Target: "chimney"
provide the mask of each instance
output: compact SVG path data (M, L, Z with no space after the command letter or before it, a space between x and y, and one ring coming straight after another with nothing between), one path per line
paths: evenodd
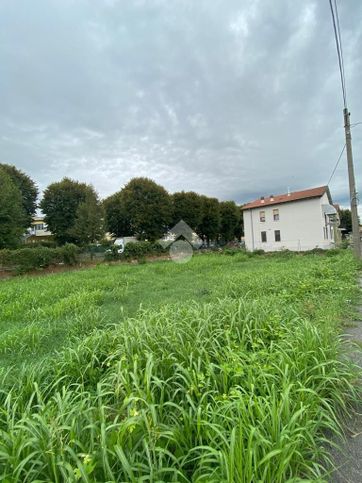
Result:
M264 196L263 195L260 199L262 204L263 203L265 202Z
M291 196L290 186L289 188L288 186L288 189L287 196Z
M270 195L270 201L274 201L274 195L272 195L274 194Z

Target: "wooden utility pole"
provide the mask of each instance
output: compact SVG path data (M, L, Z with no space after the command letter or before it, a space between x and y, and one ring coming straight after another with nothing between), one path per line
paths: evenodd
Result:
M358 199L355 182L352 148L351 137L350 114L346 106L343 111L344 115L344 122L346 143L346 147L348 170L350 197L351 210L352 224L353 246L354 253L357 258L361 258L361 246L359 229L358 206Z

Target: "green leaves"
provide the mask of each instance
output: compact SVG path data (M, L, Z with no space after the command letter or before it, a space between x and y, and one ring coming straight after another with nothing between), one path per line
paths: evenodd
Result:
M338 320L345 311L355 286L356 264L349 252L328 256L259 256L245 261L243 256L224 257L216 255L195 257L188 268L163 263L137 267L106 267L58 279L52 288L65 297L49 304L48 287L35 281L33 299L20 281L18 287L27 306L42 299L42 312L33 310L33 318L38 317L37 333L43 334L51 317L61 326L60 314L72 323L81 320L84 325L83 338L51 359L28 365L11 381L11 372L0 379L0 479L11 481L153 481L249 483L255 481L282 483L286 481L322 480L325 475L325 434L339 432L337 414L346 410L356 393L354 383L356 372L340 355L342 348L338 330ZM141 310L118 325L97 330L84 337L92 329L91 316L98 309L98 323L102 321L101 313L105 292L110 292L117 282L131 283L126 297L111 299L114 311L138 289L133 280L146 281L146 291L155 290L157 279L165 280L171 274L173 302ZM212 268L207 278L214 297L207 303L181 300L177 288L180 274L189 273L189 284L205 267ZM3 291L3 307L11 306L12 292ZM7 312L1 322L16 323L16 315ZM14 350L18 348L16 338L12 341Z
M0 166L0 249L14 247L19 244L21 235L25 232L26 223L24 227L24 215L21 192L12 180L8 173Z
M23 216L21 221L21 225L24 232L30 225L32 217L35 213L36 209L36 203L38 194L38 190L34 182L31 178L21 171L14 166L6 164L0 164L0 171L5 172L10 178L15 187L19 190L21 197L21 201Z
M62 244L67 243L90 243L101 238L103 234L103 227L102 218L103 212L97 195L92 186L74 181L65 177L62 181L49 185L44 192L40 207L45 215L45 221L57 242Z

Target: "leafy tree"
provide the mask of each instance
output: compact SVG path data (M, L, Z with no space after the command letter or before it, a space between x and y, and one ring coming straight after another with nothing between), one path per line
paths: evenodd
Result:
M232 201L220 202L220 236L223 242L228 242L234 240L236 235L236 232L240 223L240 211L236 204Z
M202 197L196 193L192 192L185 192L183 191L172 194L173 212L173 225L177 224L181 219L188 224L195 232L202 221L203 207L202 201Z
M340 221L340 228L344 228L345 230L345 234L351 233L352 231L352 223L351 210L349 209L340 209L339 213Z
M0 168L2 168L10 177L15 186L19 189L21 196L23 212L23 216L22 225L24 229L30 226L32 218L36 210L37 203L38 190L33 180L27 175L23 172L12 165L4 164L0 164Z
M89 185L72 180L68 178L65 178L59 182L53 183L46 188L40 207L45 215L45 222L47 223L49 230L53 233L55 240L61 244L68 243L77 243L77 237L74 231L77 220L79 206L86 201L87 197L97 197L94 189Z
M24 214L21 194L18 188L4 169L0 167L0 248L9 248L14 247L19 243L21 235L24 233Z
M132 232L137 235L140 239L146 239L153 241L163 236L172 221L172 205L170 196L164 188L150 179L141 177L132 179L121 191L125 210L129 217Z
M122 192L117 192L104 200L103 204L105 216L105 228L111 233L116 236L126 236L133 235L130 222L129 215L126 210L125 205L122 194Z
M240 242L241 240L241 239L244 234L244 223L242 206L238 206L239 216L239 222L235 230L235 236Z
M104 212L97 195L95 191L86 194L85 200L78 205L74 227L71 234L76 238L78 244L88 244L93 243L104 237Z
M220 225L220 212L219 201L215 198L210 198L202 195L202 219L200 224L198 228L198 233L201 238L209 244L211 240L215 240L218 236Z

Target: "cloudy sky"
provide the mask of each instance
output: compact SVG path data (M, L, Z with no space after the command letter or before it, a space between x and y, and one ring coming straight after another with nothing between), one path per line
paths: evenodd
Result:
M344 144L341 90L328 0L0 0L0 161L14 164L32 176L41 189L65 176L92 183L102 197L116 192L133 176L148 176L165 186L169 191L192 190L220 198L243 202L257 197L326 184ZM358 0L338 0L343 43L348 102L353 122L362 122L362 2ZM331 183L332 197L343 204L348 204L347 161L343 158ZM361 193L362 175L362 124L352 130L357 180Z

